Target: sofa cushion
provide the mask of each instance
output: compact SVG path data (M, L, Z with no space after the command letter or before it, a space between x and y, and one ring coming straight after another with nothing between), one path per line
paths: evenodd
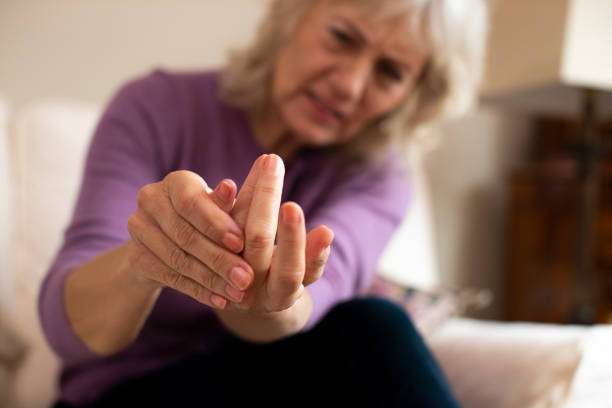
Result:
M100 113L97 107L74 102L57 100L46 100L27 105L20 109L11 128L10 144L11 170L13 186L13 222L12 250L13 256L11 273L14 278L13 295L16 312L12 324L14 330L28 346L29 352L16 373L15 388L16 397L23 406L48 406L55 396L57 388L56 372L60 364L47 344L39 324L37 309L37 297L40 284L62 241L63 232L69 221L77 195L88 144Z
M485 321L461 318L456 318L448 321L427 340L448 379L452 389L462 406L476 408L506 408L523 407L528 408L565 406L570 390L583 355L583 344L587 330L581 326L571 326Z
M15 217L17 224L14 237L15 251L14 268L19 274L17 285L18 289L32 294L37 293L38 286L61 242L62 235L72 212L80 180L86 152L99 112L95 107L76 103L49 100L28 105L21 109L16 119L11 142L15 190Z
M9 270L10 260L10 236L12 227L10 223L10 210L11 194L8 160L8 104L0 94L0 198L0 224L3 228L0 228L0 271L3 271L0 275L0 317L5 317L11 313L12 305L10 302L11 296L10 288L12 287L12 275L8 273L3 272Z

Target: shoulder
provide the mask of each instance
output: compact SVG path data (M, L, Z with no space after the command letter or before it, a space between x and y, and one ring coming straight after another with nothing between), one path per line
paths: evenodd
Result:
M152 102L168 100L176 102L179 99L191 99L195 96L204 97L212 97L217 95L217 87L219 72L215 70L185 71L175 70L170 70L162 67L158 67L146 72L132 77L125 81L121 86L118 93L124 96L129 96L146 100Z

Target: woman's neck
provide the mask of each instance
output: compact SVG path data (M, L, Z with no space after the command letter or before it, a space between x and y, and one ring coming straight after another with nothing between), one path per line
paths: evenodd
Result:
M280 156L283 160L286 167L293 161L294 156L300 145L280 117L278 113L270 109L265 109L252 112L248 115L248 120L257 142L265 149Z

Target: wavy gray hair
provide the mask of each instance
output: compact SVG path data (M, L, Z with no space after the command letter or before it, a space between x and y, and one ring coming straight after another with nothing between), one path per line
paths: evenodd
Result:
M401 149L405 148L417 129L438 119L463 113L474 104L476 94L482 75L482 69L487 30L487 9L484 0L330 0L335 1L348 1L370 7L378 18L387 19L409 14L413 34L423 33L422 39L431 50L431 54L415 87L401 104L390 113L377 119L344 145L325 148L331 155L345 160L370 161L380 157L392 145ZM230 53L221 76L221 96L227 102L248 112L255 112L267 103L270 83L279 51L295 31L303 17L318 0L272 0L252 44L246 48Z

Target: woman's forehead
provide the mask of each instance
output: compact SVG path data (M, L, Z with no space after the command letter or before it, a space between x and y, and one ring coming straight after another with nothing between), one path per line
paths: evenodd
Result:
M430 48L430 42L425 31L424 13L420 10L407 7L405 2L398 0L392 0L396 4L389 6L390 1L380 0L375 1L361 0L317 0L318 12L323 18L343 24L359 32L367 42L377 45L384 44L404 54L416 51L423 52ZM404 7L399 7L397 3L404 3Z

